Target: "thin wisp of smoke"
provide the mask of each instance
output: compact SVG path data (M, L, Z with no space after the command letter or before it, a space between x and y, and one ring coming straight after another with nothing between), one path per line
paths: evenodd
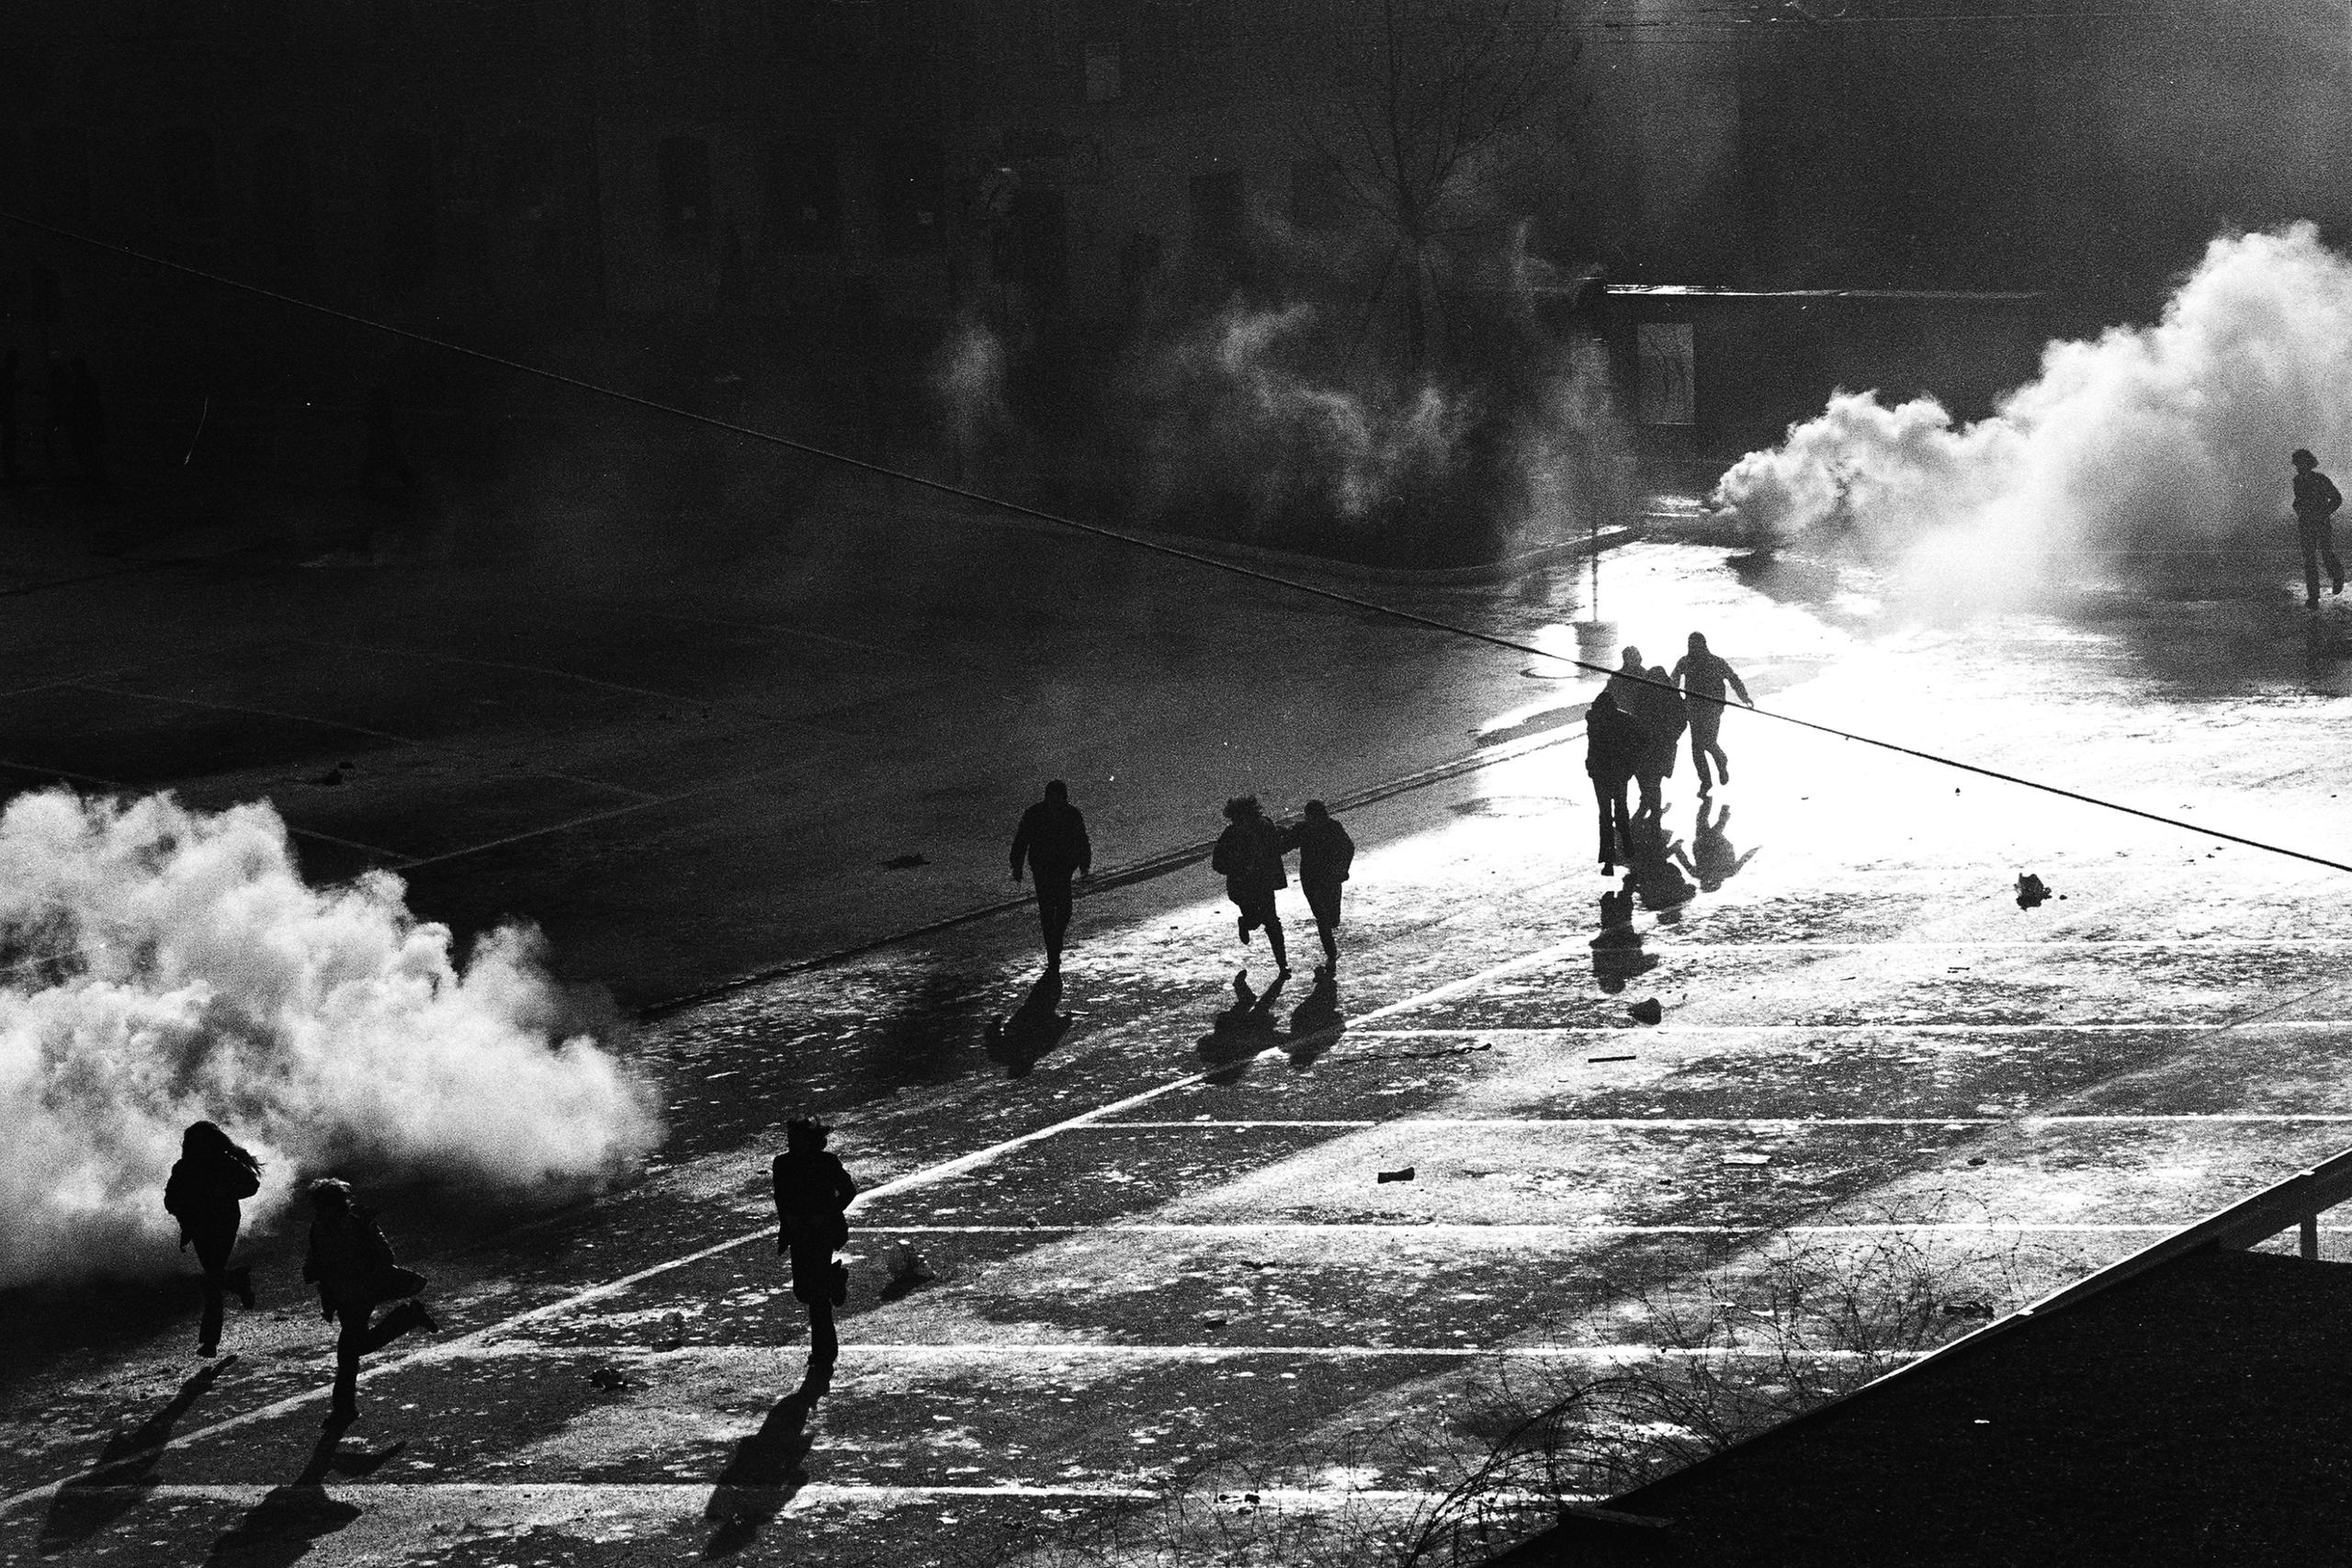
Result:
M1991 417L1962 426L1932 398L1889 407L1873 393L1837 393L1820 417L1793 427L1780 448L1747 455L1721 478L1715 497L1761 541L1786 543L1834 536L1949 604L1992 606L2014 603L2068 577L2092 557L2216 546L2245 553L2292 538L2288 509L2288 451L2308 446L2326 463L2352 457L2352 261L2323 246L2313 225L2299 223L2274 231L2217 237L2152 325L2110 328L2094 340L2050 344L2036 380L2006 395Z
M379 1179L432 1176L515 1197L579 1190L627 1171L660 1139L650 1091L587 1036L561 1037L568 1004L539 964L536 933L508 926L482 937L460 964L448 929L411 915L399 879L380 872L330 888L302 882L283 822L266 802L205 815L162 795L130 801L80 797L62 788L17 797L0 815L0 947L12 960L0 988L0 1285L172 1267L175 1226L160 1194L188 1122L213 1119L266 1162L262 1191L246 1205L247 1225L265 1224L289 1201L299 1178L335 1165Z

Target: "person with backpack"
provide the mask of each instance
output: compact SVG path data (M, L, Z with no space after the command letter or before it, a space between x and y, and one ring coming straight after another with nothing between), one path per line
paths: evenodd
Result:
M436 1332L439 1325L417 1297L427 1283L422 1276L399 1265L370 1209L357 1204L347 1183L336 1178L321 1178L306 1190L314 1210L302 1278L317 1286L325 1320L339 1324L334 1401L324 1425L340 1427L356 1420L356 1387L360 1358L417 1327ZM379 1320L374 1318L374 1308L387 1301L398 1303Z
M181 1154L166 1181L163 1206L179 1224L181 1248L194 1247L203 1272L204 1308L199 1331L198 1356L216 1357L225 1313L224 1293L233 1292L245 1310L254 1305L249 1269L227 1268L241 1224L241 1201L258 1191L260 1162L210 1121L198 1120L184 1130Z
M1047 974L1058 976L1065 936L1072 912L1071 878L1091 873L1091 844L1081 812L1069 803L1067 784L1057 778L1045 784L1043 799L1030 806L1022 816L1011 849L1011 875L1017 884L1022 878L1024 861L1034 876L1041 927L1047 956Z
M1280 976L1288 976L1283 929L1275 903L1274 893L1289 885L1283 857L1293 845L1292 836L1265 817L1254 795L1230 798L1223 810L1228 824L1213 848L1212 870L1226 877L1228 897L1239 911L1237 925L1241 942L1247 946L1251 930L1263 927Z
M1327 960L1326 970L1337 970L1336 930L1340 922L1343 885L1349 878L1355 846L1341 823L1329 816L1324 801L1310 800L1305 804L1303 822L1291 832L1299 851L1298 883L1308 902Z
M807 1306L810 1318L810 1362L829 1365L839 1356L833 1310L847 1301L847 1269L834 1259L834 1253L848 1243L846 1211L857 1190L839 1158L826 1149L831 1130L814 1120L794 1119L786 1122L786 1149L772 1161L772 1181L779 1227L776 1251L788 1257L794 1296Z

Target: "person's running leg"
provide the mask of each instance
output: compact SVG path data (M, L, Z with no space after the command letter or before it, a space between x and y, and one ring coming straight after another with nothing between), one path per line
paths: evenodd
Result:
M225 1227L205 1223L193 1231L190 1239L203 1270L203 1310L199 1331L199 1354L208 1357L216 1353L225 1314L225 1296L229 1284L226 1269L238 1229L233 1218ZM250 1286L240 1285L240 1295L248 1294Z
M1280 974L1289 974L1285 950L1285 934L1278 911L1274 906L1273 896L1270 890L1265 896L1264 907L1260 914L1261 922L1266 932L1268 943Z
M2344 567L2335 550L2332 520L2324 520L2318 525L2319 542L2324 562L2330 573L2333 593L2341 595L2346 581Z
M1068 878L1039 876L1035 884L1040 919L1049 967L1057 971L1072 911L1072 891Z
M1330 967L1336 969L1337 956L1336 930L1340 920L1341 888L1339 885L1306 889L1306 897L1317 926L1317 936Z
M2319 553L2321 547L2321 528L2325 525L2304 522L2299 525L2299 539L2303 563L2308 606L2316 607L2319 597Z

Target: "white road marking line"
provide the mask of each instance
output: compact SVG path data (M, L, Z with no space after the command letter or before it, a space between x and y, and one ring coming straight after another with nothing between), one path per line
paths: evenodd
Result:
M2258 938L2052 939L2049 940L1956 938L1937 940L1853 942L1794 941L1780 942L1711 942L1698 938L1683 940L1646 931L1659 948L1685 952L1875 952L1884 950L1929 952L1960 949L2012 951L2059 950L2142 950L2203 949L2221 951L2265 950L2339 950L2352 946L2352 938Z
M1998 1221L1945 1222L1886 1222L1801 1225L1746 1224L1641 1224L1572 1221L1556 1223L1402 1222L1145 1222L1082 1224L957 1225L875 1222L868 1227L876 1235L1307 1235L1344 1236L1435 1235L1527 1241L1563 1235L1803 1235L1969 1233L2136 1234L2178 1231L2195 1220L2162 1222L2098 1223Z
M1959 1129L1975 1127L2094 1124L2333 1124L2352 1122L2352 1113L2118 1113L2063 1115L1915 1117L1732 1117L1452 1118L1406 1117L1388 1119L1259 1119L1105 1122L1072 1131L1272 1129L1371 1129L1606 1128L1689 1130L1713 1128L1779 1129L1866 1127Z
M1936 1023L1891 1021L1804 1023L1740 1023L1586 1024L1527 1027L1481 1026L1409 1027L1366 1030L1343 1027L1347 1036L1378 1040L1408 1040L1476 1038L1519 1042L1599 1037L1767 1034L1808 1036L1861 1033L1903 1033L1953 1036L2051 1034L2206 1033L2266 1030L2352 1031L2352 1020L2331 1019L2312 1020L2262 1019L2257 1021L1992 1023Z
M867 1360L947 1360L1005 1358L1043 1365L1062 1359L1199 1362L1252 1359L1509 1359L1622 1360L1768 1357L1804 1359L1910 1359L1926 1352L1872 1352L1716 1346L1679 1347L1640 1344L1459 1346L1170 1345L1017 1341L939 1344L850 1342L843 1342L844 1367L835 1371L837 1398L842 1382L863 1371ZM730 1362L801 1357L806 1346L798 1341L771 1345L685 1346L673 1351L643 1346L555 1345L528 1341L508 1341L483 1348L469 1360L527 1359L543 1361L571 1358L631 1363Z
M455 1338L364 1367L359 1378L366 1382L405 1366L446 1361L517 1328L620 1293L643 1281L774 1235L773 1225L763 1225L622 1277L581 1290L509 1316ZM1008 1152L1146 1104L1232 1069L1238 1061L1189 1074L1027 1134L882 1183L860 1194L851 1206L854 1213L887 1196L956 1176L989 1163ZM1548 963L1566 953L1583 950L1589 940L1581 936L1519 956L1374 1010L1359 1021L1371 1021L1483 985L1496 978ZM111 1463L179 1448L198 1439L283 1416L323 1399L331 1391L323 1381L310 1390L189 1430L175 1432L155 1448L117 1457ZM0 1499L0 1514L48 1497L71 1480L68 1476ZM316 1364L322 1372L329 1362L322 1357ZM1256 1055L1280 1054L1278 1046Z
M689 1510L695 1520L705 1519L704 1507L724 1497L782 1498L780 1515L804 1514L825 1506L891 1506L961 1499L1021 1498L1085 1502L1168 1499L1175 1490L1170 1486L1091 1486L1013 1481L992 1483L923 1485L812 1482L801 1484L747 1485L712 1481L664 1483L468 1482L328 1483L318 1489L326 1499L379 1508L401 1503L438 1503L465 1498L518 1507L549 1523L548 1515L563 1511L610 1517L624 1510L658 1517ZM116 1501L211 1502L251 1507L284 1488L262 1483L134 1483L73 1487L74 1496ZM1405 1489L1251 1486L1246 1495L1258 1506L1334 1509L1358 1504L1426 1504L1441 1500L1445 1494ZM1599 1495L1497 1493L1495 1497L1536 1507L1598 1501ZM1235 1482L1218 1498L1238 1504L1245 1495Z

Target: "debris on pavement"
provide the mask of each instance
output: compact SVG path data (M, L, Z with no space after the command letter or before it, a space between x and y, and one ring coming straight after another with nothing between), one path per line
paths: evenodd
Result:
M627 1377L617 1369L608 1364L599 1364L586 1374L589 1382L608 1393L620 1393L639 1385Z
M1947 1303L1942 1305L1942 1315L1947 1318L1992 1320L1996 1314L1995 1310L1989 1303L1978 1302Z
M939 1276L922 1255L906 1243L898 1241L883 1252L882 1260L891 1285L904 1289L936 1280Z
M1737 1153L1722 1156L1721 1164L1727 1166L1759 1167L1770 1163L1770 1156L1764 1154Z
M657 1338L658 1348L666 1350L673 1350L682 1347L684 1339L684 1319L680 1312L673 1311L663 1315Z
M1415 1180L1416 1171L1414 1167L1408 1166L1394 1170L1379 1171L1376 1176L1376 1184L1385 1184L1395 1182L1409 1182Z
M2020 874L2017 880L2016 897L2018 908L2027 909L2038 907L2051 897L2050 889L2037 874Z
M1611 1063L1632 1061L1638 1058L1634 1055L1628 1054L1587 1057L1588 1063Z
M1238 1260L1242 1266L1255 1271L1261 1271L1280 1267L1278 1262L1268 1260L1262 1261L1245 1258Z
M893 857L880 863L883 868L892 870L912 869L929 864L927 858L920 853L909 853Z
M1209 1329L1216 1329L1221 1328L1227 1325L1227 1319L1222 1316L1209 1315L1204 1314L1201 1320L1204 1327Z
M1655 1025L1661 1021L1663 1011L1662 1004L1657 998L1652 998L1632 1004L1627 1010L1634 1020L1645 1024Z

